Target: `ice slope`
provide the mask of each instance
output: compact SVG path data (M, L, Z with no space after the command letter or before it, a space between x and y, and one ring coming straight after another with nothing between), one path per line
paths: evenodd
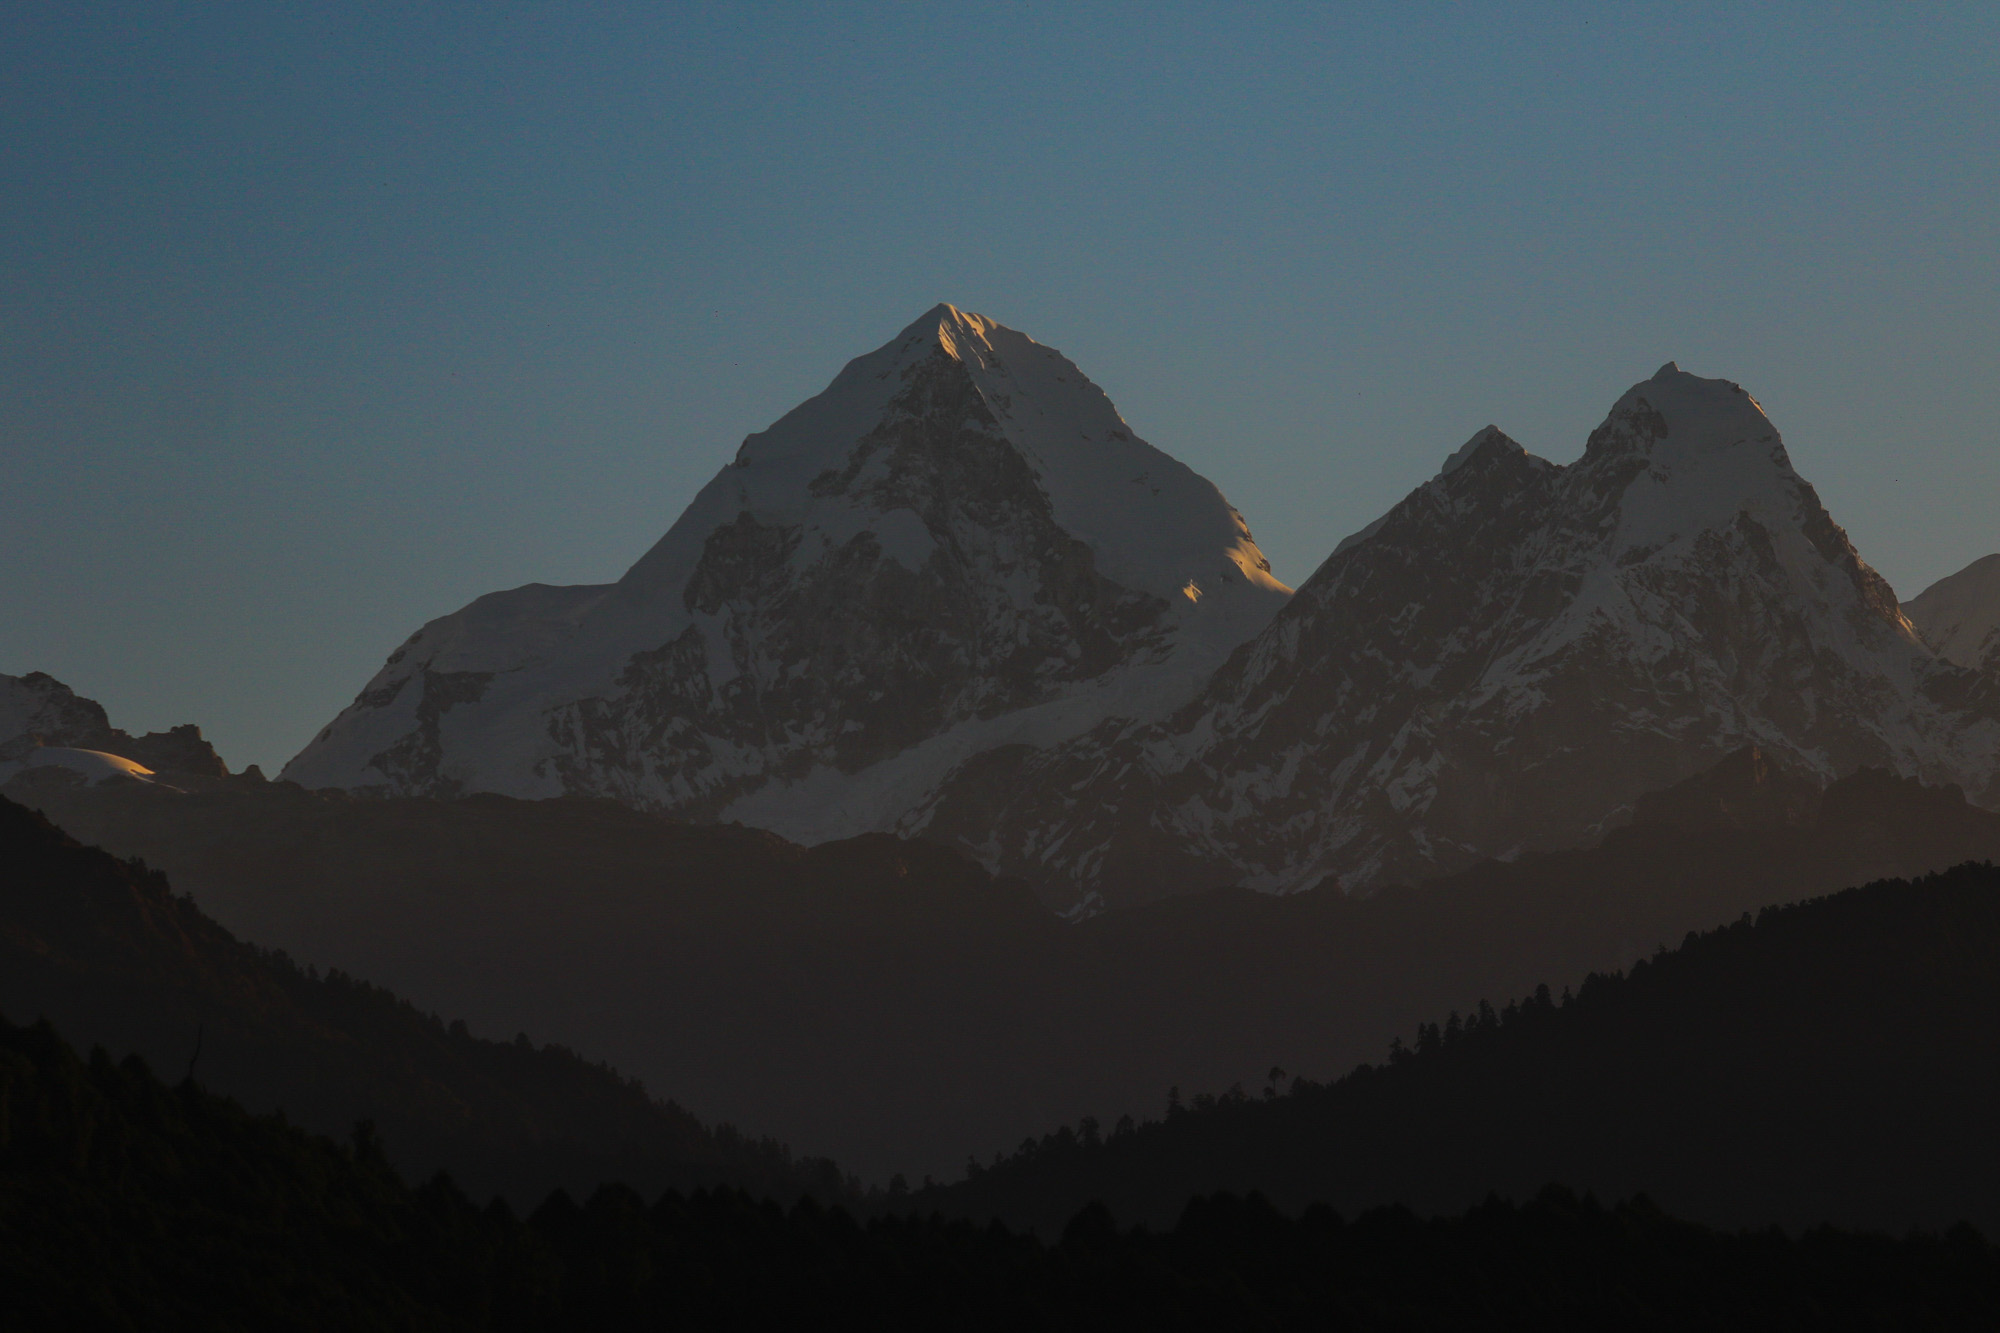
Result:
M20 773L31 769L60 768L76 774L92 785L113 779L127 779L150 783L156 779L153 770L122 756L91 750L62 747L39 747L28 752L23 760L0 764L0 783L4 783Z
M656 544L615 585L523 588L489 595L420 629L283 774L304 784L440 793L489 789L529 797L584 792L697 817L737 818L807 839L891 826L967 756L995 746L1052 744L1116 715L1159 715L1184 700L1227 652L1262 626L1286 598L1241 519L1210 483L1132 434L1100 389L1060 353L979 316L941 304L743 446Z
M1336 550L1264 631L1236 651L1199 697L1164 724L1107 725L1050 751L967 765L977 789L1015 792L1004 811L957 799L956 777L907 827L978 847L990 863L1056 889L1056 897L1082 908L1146 898L1167 885L1235 881L1285 891L1336 878L1352 889L1447 870L1482 857L1581 843L1619 819L1639 795L1683 779L1748 743L1829 779L1866 764L1965 786L1976 799L1999 800L2000 707L1993 688L1930 651L1790 462L1776 428L1742 388L1668 365L1620 397L1575 464L1553 466L1488 426L1451 455L1438 475Z
M1902 607L1925 640L1946 658L1961 665L2000 670L2000 553L1979 558L1966 568L1934 583Z

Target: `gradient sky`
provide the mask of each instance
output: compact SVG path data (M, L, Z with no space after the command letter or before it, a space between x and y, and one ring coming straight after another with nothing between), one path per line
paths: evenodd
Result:
M0 469L0 672L51 671L136 731L196 720L233 764L279 765L356 693L390 650L420 623L498 587L612 580L654 541L738 444L940 299L986 314L1065 351L1104 387L1139 433L1213 479L1245 514L1281 577L1295 583L1487 421L1565 463L1618 394L1664 361L1740 381L1763 402L1838 520L1904 596L2000 546L2000 6L1051 6L169 5L126 6L7 6L0 20Z

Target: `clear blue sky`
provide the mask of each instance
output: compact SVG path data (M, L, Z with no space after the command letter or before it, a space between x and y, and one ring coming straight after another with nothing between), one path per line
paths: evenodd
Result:
M1071 354L1146 437L1217 481L1292 583L1490 420L1553 460L1568 461L1616 395L1666 360L1740 381L1763 401L1837 518L1904 596L2000 545L2000 6L1091 6L187 5L7 5L0 24L0 671L51 670L136 730L199 721L233 764L278 765L355 694L388 651L422 621L502 586L616 578L738 444L938 299L991 315Z

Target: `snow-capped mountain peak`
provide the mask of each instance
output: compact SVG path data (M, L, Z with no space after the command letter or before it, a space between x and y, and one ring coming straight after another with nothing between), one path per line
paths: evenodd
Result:
M989 745L1049 743L1113 714L1143 714L1184 698L1221 657L1265 622L1286 597L1239 516L1208 481L1135 436L1100 389L1060 353L980 315L942 304L839 372L825 390L750 436L654 547L610 587L531 587L486 597L414 634L347 710L285 770L307 785L610 795L646 807L742 819L806 838L891 826L952 766Z
M1502 455L1525 454L1525 449L1494 425L1488 424L1476 433L1464 444L1447 456L1438 474L1440 478L1451 475L1482 452L1489 450L1499 451Z
M1620 556L1730 524L1744 511L1769 513L1787 522L1799 505L1799 483L1776 430L1755 400L1731 381L1695 377L1670 362L1652 377L1626 391L1591 437L1578 467L1579 480L1615 493L1621 524L1615 551Z
M941 304L743 444L653 548L614 585L497 592L422 628L285 773L303 784L599 795L696 818L736 819L811 841L879 828L947 840L1083 909L1206 882L1289 890L1333 879L1358 888L1530 849L1578 845L1625 817L1638 800L1749 746L1822 781L1875 765L2000 801L2000 682L1934 653L1793 467L1776 427L1741 386L1666 366L1620 394L1574 463L1551 464L1489 425L1447 455L1437 472L1332 553L1289 600L1235 512L1211 484L1134 435L1103 392L1061 353L990 320Z
M1133 434L1104 392L1060 352L982 316L940 303L880 348L847 364L826 390L744 440L733 463L691 508L746 510L785 521L812 523L830 543L853 535L858 509L873 521L885 515L890 546L904 558L924 559L927 547L909 516L870 503L895 489L885 484L910 458L870 437L896 402L927 381L946 380L969 389L961 406L983 435L998 435L1028 466L1059 527L1088 543L1100 573L1126 586L1172 601L1191 580L1206 589L1233 578L1282 598L1289 590L1274 578L1239 514L1221 501L1213 485ZM684 519L622 581L631 586L679 580L687 554L674 537L690 524Z
M1578 844L1600 833L1643 793L1673 784L1750 744L1824 780L1869 763L1999 796L2000 706L1916 640L1887 585L1859 556L1790 462L1775 426L1739 385L1689 374L1671 363L1620 395L1576 462L1554 466L1487 426L1451 454L1437 474L1333 552L1265 630L1229 657L1202 694L1163 725L1081 740L1025 763L1012 784L1021 793L989 839L1004 870L1067 885L1076 902L1112 903L1148 895L1177 876L1294 889L1334 877L1353 887L1448 869L1479 857Z
M2000 553L1979 558L1965 568L1934 583L1903 607L1925 640L1942 656L1961 665L2000 672Z

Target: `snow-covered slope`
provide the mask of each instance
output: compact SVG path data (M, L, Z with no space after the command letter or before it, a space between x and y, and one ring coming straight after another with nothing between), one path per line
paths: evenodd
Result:
M876 351L851 362L824 391L749 439L665 535L615 585L531 586L486 596L412 634L353 703L286 767L285 776L309 786L382 787L409 793L593 794L695 817L735 818L809 840L892 826L969 758L998 747L1053 745L1117 716L1160 716L1185 700L1226 654L1264 625L1287 598L1240 518L1211 484L1133 435L1102 392L1061 354L986 319L941 304Z
M1113 723L1047 752L1008 752L976 760L903 827L976 847L992 864L1062 890L1079 907L1130 901L1203 879L1295 890L1334 876L1352 888L1445 870L1481 857L1581 843L1624 815L1638 795L1685 779L1747 744L1823 778L1867 764L1965 786L1975 799L1995 802L2000 710L1992 683L1934 655L1795 470L1762 408L1735 384L1684 373L1671 363L1621 397L1575 464L1552 466L1488 426L1450 456L1438 475L1336 550L1267 628L1233 655L1202 695L1164 724ZM1005 809L992 809L990 792L1011 792Z
M0 763L0 785L25 771L48 768L58 768L77 775L91 785L114 779L126 779L152 783L156 779L153 770L125 757L95 750L61 747L40 747L28 752L24 760Z
M205 777L223 777L229 770L195 725L184 725L136 737L111 725L105 709L97 701L77 695L71 688L45 673L31 672L22 676L0 675L0 765L29 760L41 746L74 754L102 752L149 775L154 771ZM59 760L58 765L85 771L95 760ZM32 766L53 761L45 755Z
M1979 558L1966 568L1935 583L1902 607L1923 638L1942 656L1961 665L2000 670L2000 553Z

